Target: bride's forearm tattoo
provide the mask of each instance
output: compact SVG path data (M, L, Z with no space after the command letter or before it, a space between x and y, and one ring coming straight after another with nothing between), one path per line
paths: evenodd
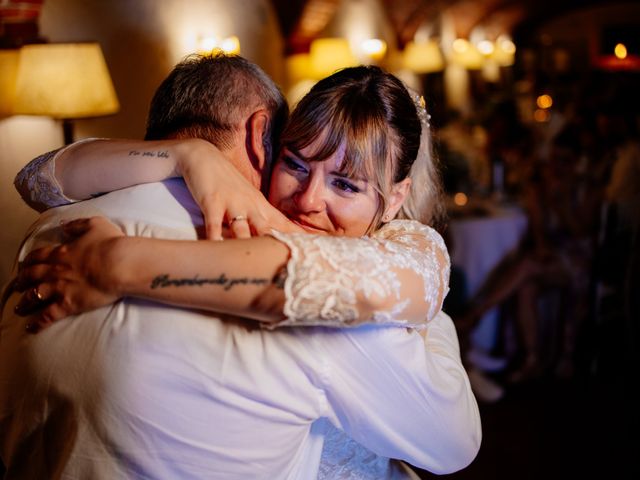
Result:
M286 268L284 271L284 278L280 270L272 279L256 277L241 277L229 278L224 273L212 278L201 278L197 276L190 278L172 278L167 274L158 275L151 281L150 288L152 289L174 287L217 285L223 288L223 290L227 291L238 285L264 285L273 284L281 290L284 286L284 279L286 276Z
M287 280L288 274L287 265L285 264L277 271L272 280L272 284L273 284L279 289L284 289L286 278Z
M158 150L160 151L151 151L147 150L143 151L137 150L130 150L128 154L130 156L139 156L152 157L165 158L169 158L170 156L169 152L165 150L164 151Z

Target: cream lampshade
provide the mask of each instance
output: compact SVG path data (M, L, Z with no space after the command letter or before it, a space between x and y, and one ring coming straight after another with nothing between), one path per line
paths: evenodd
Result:
M19 50L15 49L9 50L0 50L0 118L13 114L15 99L15 86L19 57Z
M65 131L65 144L73 142L72 119L101 116L116 113L119 109L119 103L100 46L96 43L79 43L77 44L40 44L24 46L20 51L20 58L16 81L14 113L19 114L50 116L62 120Z
M357 61L351 50L348 40L344 38L319 38L312 42L310 48L311 64L318 78L322 78L331 74L339 69L356 65Z
M512 66L515 62L515 57L516 47L514 43L509 39L505 38L499 38L495 44L495 49L490 57L500 66Z
M474 44L465 39L459 38L453 42L451 60L452 62L465 68L468 70L477 70L481 69L484 63L484 58L483 56Z
M438 44L435 40L430 40L426 42L416 42L412 41L407 44L403 53L403 62L405 67L417 73L430 73L440 71L444 69L444 62L440 48Z

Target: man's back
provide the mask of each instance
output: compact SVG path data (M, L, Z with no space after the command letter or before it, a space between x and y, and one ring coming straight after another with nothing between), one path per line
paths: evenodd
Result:
M14 294L4 307L0 332L0 452L7 467L7 478L315 478L322 447L324 416L379 454L401 458L438 470L445 461L461 462L451 444L468 456L469 448L458 448L458 434L451 436L451 429L474 431L477 412L472 396L458 387L466 382L447 322L429 332L440 353L426 354L421 337L398 328L363 327L347 331L317 328L264 331L237 318L224 323L216 315L163 306L140 300L125 300L75 318L63 320L34 336L23 331L28 320L12 314L18 295ZM59 219L105 214L132 235L194 240L201 217L180 180L132 188L44 214L20 254L58 240ZM434 412L445 418L434 422ZM440 368L450 376L440 378Z
M320 409L318 397L310 387L315 373L300 366L296 342L291 342L292 330L266 333L239 319L225 323L209 313L189 311L131 299L59 323L34 336L24 333L27 320L11 314L18 295L13 295L4 309L0 335L0 365L2 395L0 417L3 428L2 453L8 456L8 478L47 478L63 470L68 477L91 478L145 477L160 478L209 478L215 473L221 478L273 478L274 473L286 478L297 458L305 453L305 438ZM55 232L60 219L106 213L131 234L166 238L195 239L194 221L200 217L168 199L168 189L162 184L152 184L114 193L101 198L49 212L39 221L34 234L25 244L23 252L57 239ZM165 184L190 208L195 208L186 198L178 181Z

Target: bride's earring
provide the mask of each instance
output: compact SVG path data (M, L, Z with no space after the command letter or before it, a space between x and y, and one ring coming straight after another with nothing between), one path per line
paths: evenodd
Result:
M384 214L382 218L382 221L385 222L385 223L390 221L390 215L388 214Z

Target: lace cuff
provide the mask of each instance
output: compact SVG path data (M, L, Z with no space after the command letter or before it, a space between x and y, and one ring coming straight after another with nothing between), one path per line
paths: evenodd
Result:
M43 211L50 208L77 202L79 200L68 197L64 194L60 185L55 176L55 163L60 154L66 151L70 147L68 146L41 155L30 161L16 176L14 182L14 186L24 200L29 206L38 211ZM74 143L74 145L96 140L91 138Z
M306 234L285 234L273 232L273 236L287 245L292 253L287 266L288 275L285 284L284 320L276 326L320 325L325 326L355 326L365 322L410 327L422 327L440 311L448 286L449 258L441 237L432 229L413 221L399 220L390 223L371 237L359 238L318 236Z

